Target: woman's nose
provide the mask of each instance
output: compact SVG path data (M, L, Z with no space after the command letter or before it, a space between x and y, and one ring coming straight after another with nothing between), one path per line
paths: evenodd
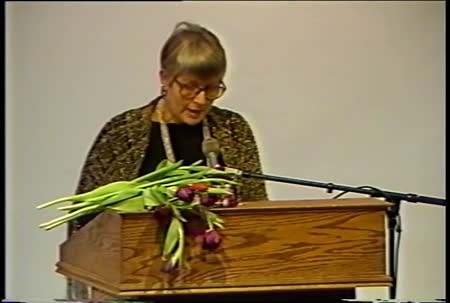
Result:
M193 100L195 102L202 105L208 103L208 101L206 97L205 93L203 90L201 91L197 94Z

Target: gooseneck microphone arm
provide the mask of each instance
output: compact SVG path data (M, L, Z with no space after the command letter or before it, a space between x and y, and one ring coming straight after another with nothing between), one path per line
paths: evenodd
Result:
M291 178L269 175L252 173L240 171L239 173L242 177L247 178L260 179L270 181L314 187L326 189L329 194L336 190L339 191L351 192L369 195L373 197L383 197L393 202L402 200L416 203L417 202L446 206L448 202L444 199L419 195L410 193L405 194L403 193L394 192L381 190L374 187L368 188L364 187L354 187L339 185L332 183L325 183Z
M409 193L406 194L397 192L385 191L374 187L368 186L351 187L349 186L337 185L333 183L325 183L277 176L252 173L243 171L233 168L226 167L227 170L235 172L245 178L259 179L278 182L322 188L326 189L328 193L332 193L335 190L364 194L374 197L383 197L392 202L408 201L409 202L419 202L444 206L447 204L446 200L438 198L425 196ZM202 143L202 151L205 156L209 167L214 167L218 165L217 160L217 156L220 152L219 142L215 138L208 136L210 137L205 137Z

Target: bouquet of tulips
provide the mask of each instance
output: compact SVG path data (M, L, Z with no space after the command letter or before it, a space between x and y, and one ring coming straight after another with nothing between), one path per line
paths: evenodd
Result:
M152 211L159 223L167 226L162 252L162 257L166 262L164 270L169 271L178 266L188 265L183 251L185 242L185 226L188 222L186 214L194 215L203 220L207 227L203 234L203 248L208 249L215 249L220 245L221 239L215 228L223 229L224 221L210 209L219 206L232 207L237 205L235 195L229 188L238 184L229 178L236 174L219 168L213 168L202 166L200 160L188 166L182 166L182 161L174 163L164 159L154 171L130 181L120 181L107 184L85 193L59 198L36 207L41 209L65 202L71 203L57 208L68 213L58 218L39 225L39 227L49 230L88 214L98 213L108 209L121 213L135 213Z

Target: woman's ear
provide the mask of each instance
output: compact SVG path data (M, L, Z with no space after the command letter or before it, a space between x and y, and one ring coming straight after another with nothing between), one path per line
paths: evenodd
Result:
M170 82L170 77L169 77L167 72L163 70L160 70L159 74L161 86L160 90L161 90L160 94L164 96L167 94Z
M167 72L163 70L160 70L159 74L161 86L166 87L168 86L169 82L169 78Z

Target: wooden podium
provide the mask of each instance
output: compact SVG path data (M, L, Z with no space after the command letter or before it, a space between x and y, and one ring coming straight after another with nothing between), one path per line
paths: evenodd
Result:
M386 211L391 204L377 199L355 199L245 202L242 206L214 210L225 220L224 239L221 248L214 252L203 251L200 244L190 241L185 249L189 252L191 269L170 273L162 273L161 240L157 225L151 213L135 214L120 214L110 211L104 211L60 246L60 257L56 271L68 277L82 282L114 298L143 298L195 294L238 294L297 291L304 294L329 290L352 289L356 287L391 286L391 279L387 265L387 218Z

